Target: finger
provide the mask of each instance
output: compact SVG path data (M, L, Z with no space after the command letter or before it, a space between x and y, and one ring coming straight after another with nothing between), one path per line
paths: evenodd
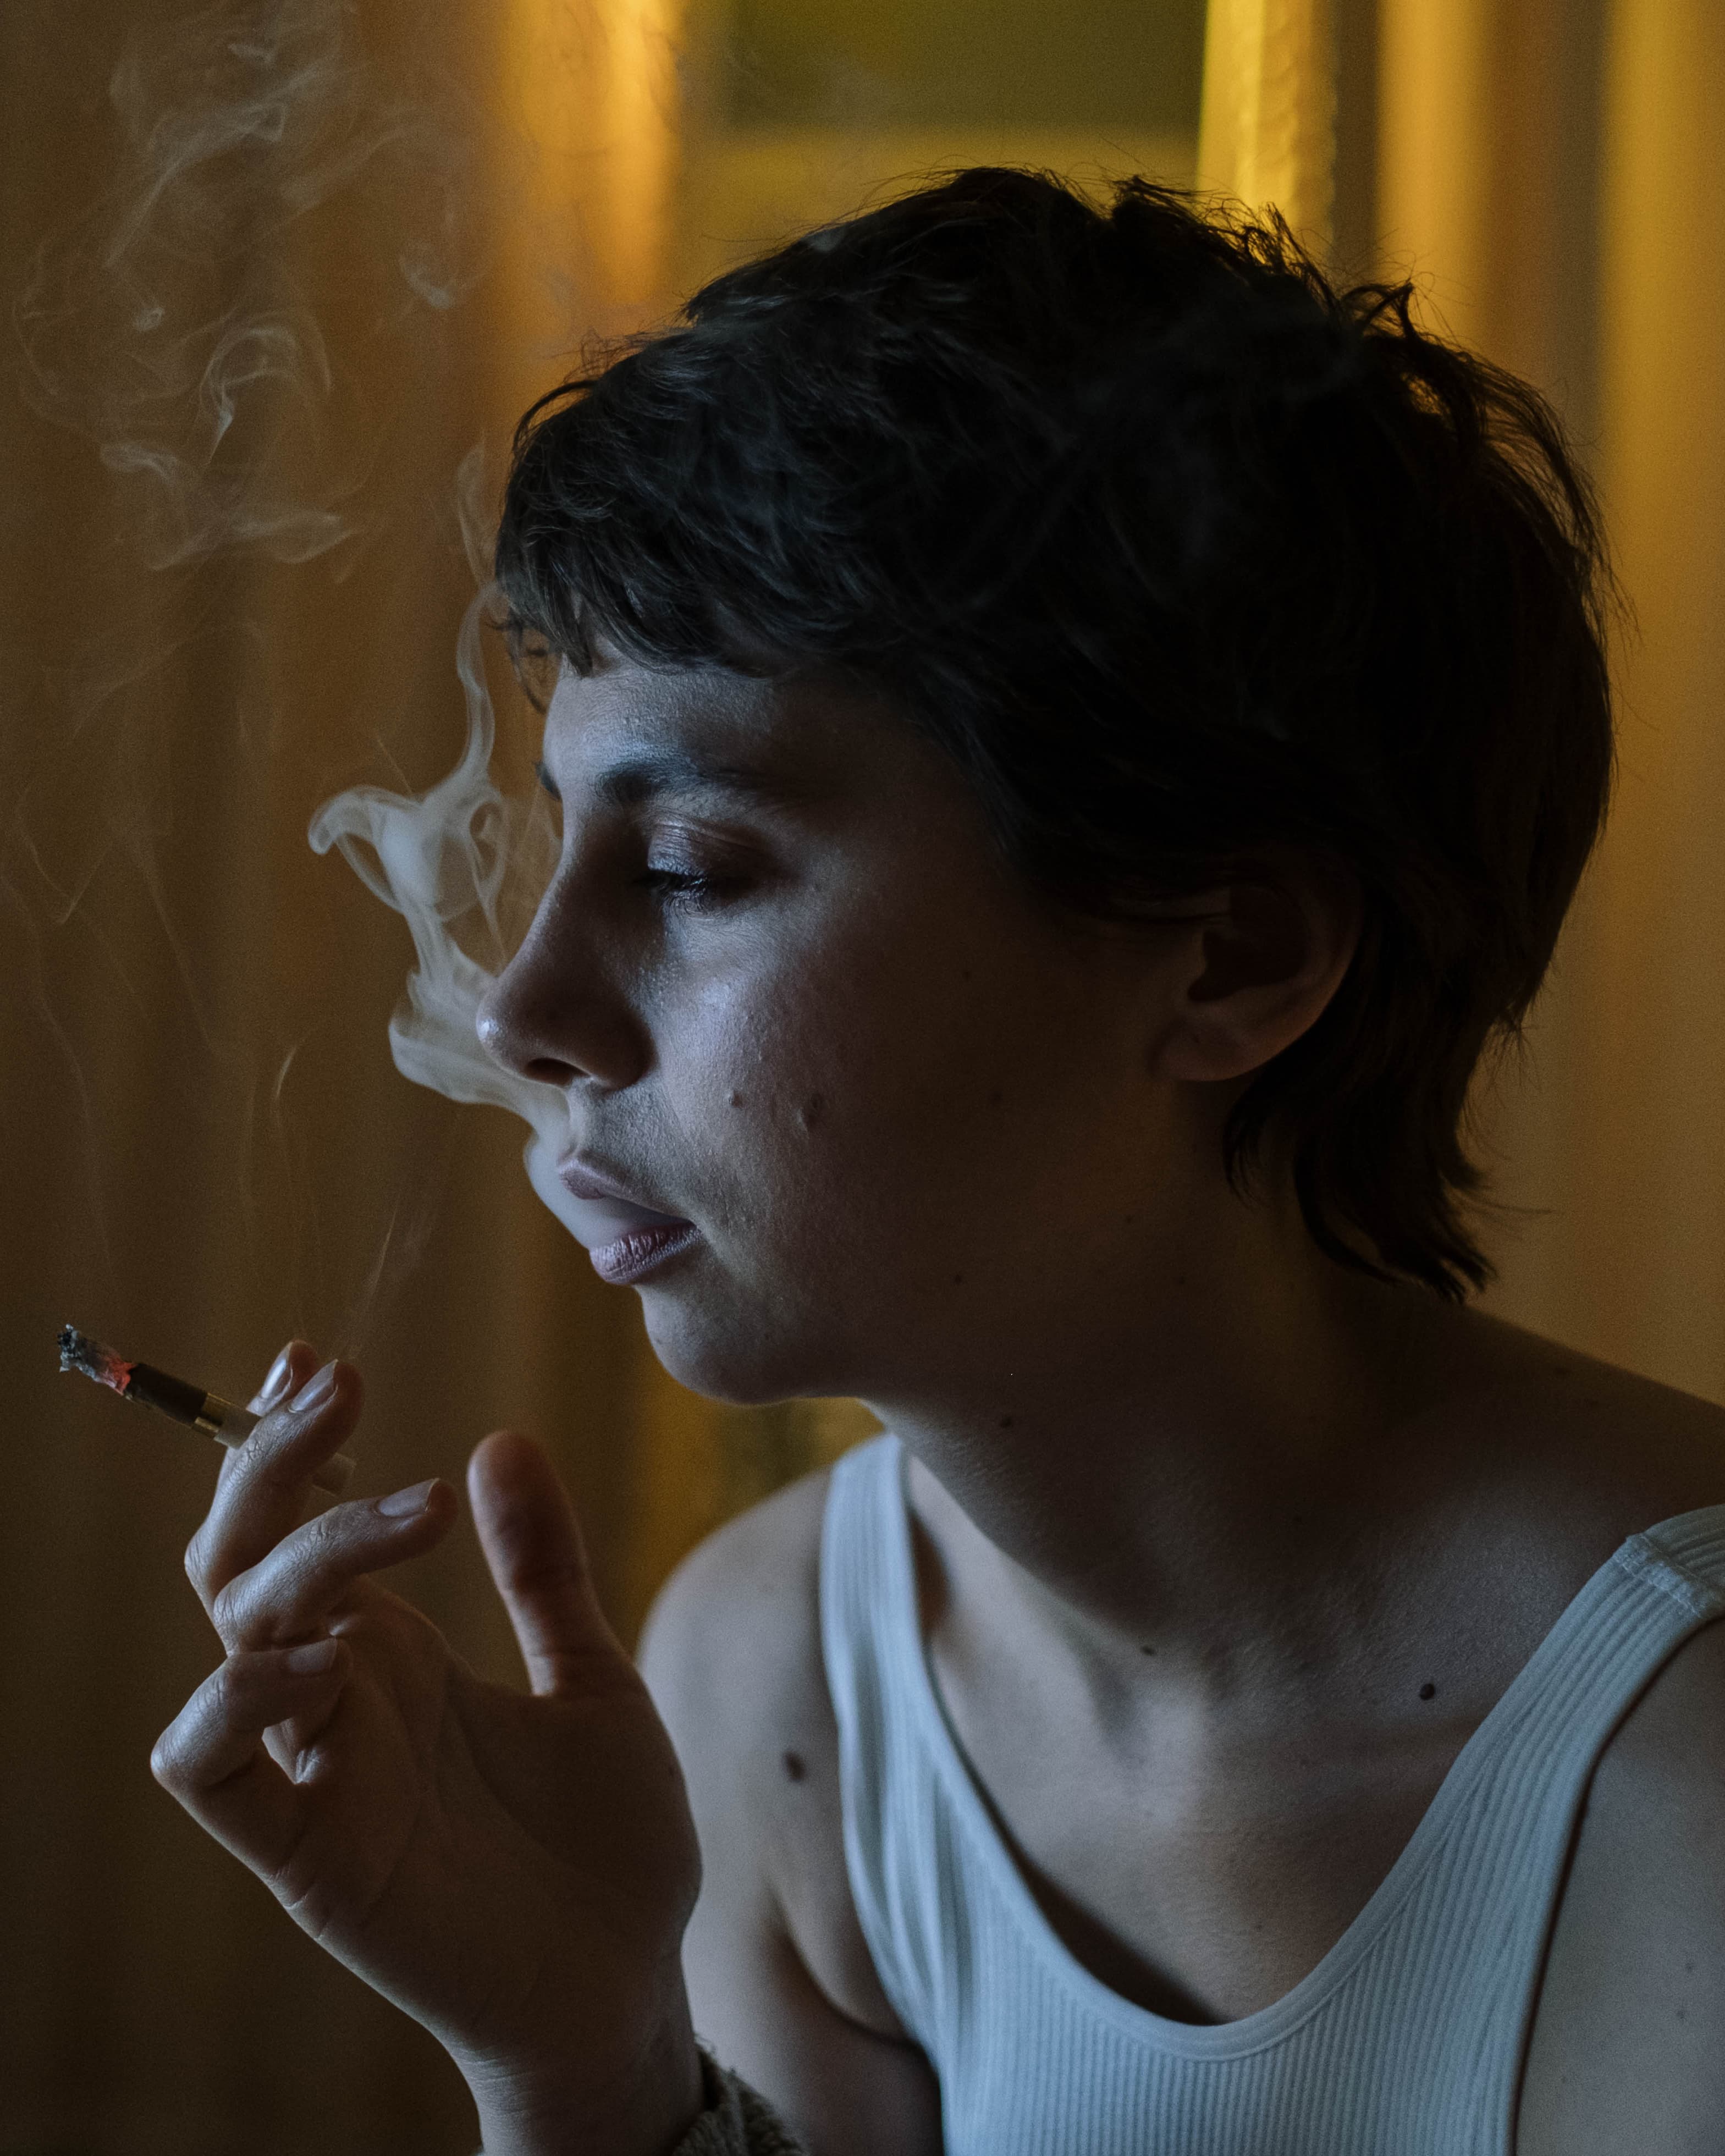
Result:
M339 1449L357 1425L363 1396L362 1382L352 1366L336 1362L314 1373L260 1420L257 1428L231 1455L210 1507L185 1553L187 1571L207 1610L223 1586L261 1558L300 1522L313 1471Z
M562 1484L542 1449L518 1433L499 1431L475 1448L468 1468L470 1500L485 1557L509 1615L535 1694L552 1693L590 1681L595 1660L611 1664L624 1656L601 1610L594 1592L577 1516Z
M289 1342L280 1353L260 1385L246 1404L250 1412L262 1418L303 1388L318 1368L319 1359L311 1344L297 1338ZM217 1481L219 1488L239 1467L244 1446L222 1449Z
M421 1553L443 1537L459 1508L451 1486L434 1478L377 1499L340 1504L305 1522L284 1537L257 1564L238 1574L212 1597L210 1614L229 1650L270 1648L300 1640L320 1630L363 1576Z
M346 1681L352 1659L342 1643L330 1639L292 1649L231 1656L200 1687L157 1743L150 1764L156 1778L203 1827L249 1865L267 1876L281 1864L298 1835L303 1812L303 1796L262 1748L264 1731L294 1718L331 1711Z
M260 1415L275 1408L303 1387L318 1367L319 1358L312 1345L297 1338L290 1341L278 1355L257 1391L247 1404L249 1411Z

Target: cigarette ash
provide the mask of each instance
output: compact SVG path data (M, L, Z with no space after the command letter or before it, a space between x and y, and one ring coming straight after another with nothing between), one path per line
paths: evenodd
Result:
M61 1328L58 1339L60 1373L76 1372L123 1395L130 1384L136 1365L103 1344L68 1324Z

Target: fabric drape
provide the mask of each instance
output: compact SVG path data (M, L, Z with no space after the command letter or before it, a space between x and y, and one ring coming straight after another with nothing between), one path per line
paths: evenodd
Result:
M1527 376L1554 401L1598 486L1626 608L1615 644L1621 757L1615 812L1522 1047L1484 1075L1476 1094L1476 1139L1499 1202L1486 1238L1502 1272L1486 1306L1589 1352L1713 1399L1725 1398L1725 1128L1721 1076L1725 1063L1725 539L1717 508L1725 477L1725 259L1705 240L1725 192L1709 135L1725 85L1725 14L1701 0L1216 0L1209 13L1200 180L1255 207L1271 203L1344 275L1415 278L1428 322Z
M8 1412L0 1842L8 1950L0 1959L0 2141L139 2156L470 2151L475 2137L459 2082L432 2041L328 1960L150 1781L151 1743L219 1654L179 1564L214 1481L216 1450L54 1372L54 1332L67 1319L167 1368L242 1398L290 1332L361 1360L370 1387L357 1492L461 1471L477 1436L512 1421L552 1443L583 1506L608 1604L627 1634L667 1566L701 1529L798 1465L774 1424L689 1400L657 1372L631 1298L608 1295L526 1188L516 1126L413 1089L391 1067L383 1030L410 957L400 926L305 829L320 801L355 781L426 786L454 761L462 736L454 637L474 588L456 483L465 465L480 545L516 413L575 361L583 338L632 327L656 311L675 146L671 16L638 3L413 10L389 0L182 5L23 0L2 12L3 276L8 305L0 816L3 1348ZM485 1668L511 1676L515 1656L465 1528L403 1583ZM529 789L531 726L492 649L504 784Z
M1725 485L1725 259L1707 239L1725 198L1714 136L1725 80L1725 14L1699 0L1388 0L1382 21L1378 214L1383 259L1414 267L1451 331L1533 378L1558 404L1597 480L1629 613L1616 642L1620 747L1617 796L1605 842L1562 942L1552 983L1531 1024L1527 1050L1479 1095L1483 1140L1511 1207L1492 1237L1502 1274L1490 1306L1578 1347L1712 1399L1725 1399L1725 1125L1721 1082L1725 1066L1725 535L1717 509Z
M454 640L475 585L456 486L465 467L480 546L516 414L580 349L663 311L679 192L673 0L466 0L437 10L349 0L14 0L0 14L0 266L8 304L0 690L0 1360L8 1395L0 1783L0 2140L113 2156L438 2156L473 2146L459 2084L433 2042L330 1962L149 1781L150 1744L218 1655L179 1566L214 1477L214 1452L54 1372L54 1333L66 1319L200 1383L243 1394L290 1331L362 1359L371 1389L359 1488L459 1474L476 1435L512 1421L552 1442L584 1511L608 1605L627 1634L669 1565L706 1527L833 1448L855 1424L699 1402L656 1371L631 1299L603 1289L526 1187L516 1126L413 1090L390 1066L383 1029L409 962L405 935L343 865L306 850L308 816L342 785L431 783L460 747ZM1624 770L1615 823L1532 1032L1532 1059L1481 1096L1507 1196L1538 1212L1498 1231L1501 1310L1671 1381L1724 1398L1725 1166L1717 1086L1725 1041L1725 895L1719 879L1723 266L1705 241L1723 186L1707 138L1725 95L1725 16L1697 0L1219 0L1210 44L1207 177L1425 277L1445 319L1558 396L1598 473L1640 634L1623 644ZM511 1675L514 1652L465 1529L403 1582L485 1670ZM533 729L491 649L503 784L527 792Z

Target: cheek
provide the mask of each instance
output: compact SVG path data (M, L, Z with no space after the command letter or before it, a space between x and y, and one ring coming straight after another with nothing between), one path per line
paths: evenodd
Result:
M1129 1044L1111 1037L1101 984L1058 954L1044 961L1004 931L960 939L939 923L880 923L870 937L842 937L691 983L655 1027L663 1137L677 1188L706 1231L713 1258L698 1294L646 1293L647 1329L662 1362L685 1384L736 1400L869 1391L888 1363L947 1357L955 1339L999 1359L1049 1294L1046 1252L1058 1248L1068 1271L1083 1271L1122 1167L1117 1132L1135 1091Z
M822 1271L933 1214L949 1214L961 1194L1004 1184L1035 1075L1026 1069L1029 1043L1014 1035L1012 997L963 957L875 947L829 948L819 958L707 983L662 1043L669 1103L701 1188L714 1200L714 1231L737 1240L738 1257Z

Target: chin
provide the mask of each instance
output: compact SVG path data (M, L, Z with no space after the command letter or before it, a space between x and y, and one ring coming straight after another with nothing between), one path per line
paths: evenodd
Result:
M814 1342L800 1337L758 1313L750 1316L702 1306L666 1291L644 1287L640 1292L647 1337L662 1368L680 1384L701 1395L736 1406L764 1406L792 1399L830 1395L845 1389L828 1381L829 1363Z

